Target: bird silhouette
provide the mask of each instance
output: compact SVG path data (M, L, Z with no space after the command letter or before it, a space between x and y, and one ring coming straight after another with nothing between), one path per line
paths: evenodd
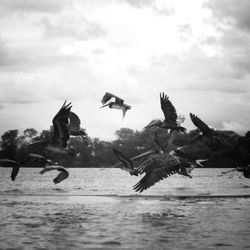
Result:
M236 171L241 172L242 172L244 177L249 179L250 177L250 165L245 165L247 166L237 167L231 170L222 172L221 171L222 175L229 173L230 172Z
M156 119L152 120L145 128L157 128L157 127L169 130L175 130L178 132L183 132L183 134L186 130L184 127L180 126L180 123L184 120L182 119L178 118L176 110L174 106L171 101L170 101L168 96L163 93L160 93L160 100L161 108L164 114L165 119L164 120Z
M27 164L35 163L39 165L37 166L43 167L48 164L49 165L54 164L54 162L49 159L46 158L41 155L37 154L27 154L22 160L18 162L13 160L7 159L0 159L0 166L7 167L12 167L11 178L12 182L13 181L15 180L20 168L21 167Z
M124 103L124 100L117 96L109 92L106 92L103 97L101 101L102 104L104 105L99 108L107 107L105 106L107 106L112 109L121 109L123 114L123 120L125 116L127 110L131 109L131 106ZM108 101L113 98L115 98L115 101L112 101L108 102Z
M57 177L53 179L53 181L55 184L59 183L65 179L68 178L69 174L69 172L64 168L60 166L48 166L46 167L40 171L40 174L44 174L46 172L56 170L60 172L57 176Z
M80 135L84 137L85 135L85 131L81 130L80 125L80 120L78 116L71 111L72 106L71 103L66 104L66 100L58 112L54 117L52 121L53 125L51 129L52 138L46 138L27 145L26 144L26 148L34 149L35 148L42 148L46 150L50 151L54 153L67 154L74 156L80 155L75 151L73 147L68 146L69 139L71 134L76 136ZM70 116L71 118L71 125L70 122Z

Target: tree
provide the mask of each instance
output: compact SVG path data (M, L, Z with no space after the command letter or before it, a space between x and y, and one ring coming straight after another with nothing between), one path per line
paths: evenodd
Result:
M18 134L18 130L10 130L6 132L1 136L1 150L2 148L0 155L1 158L6 158L15 160L17 154L18 146L18 137L17 139Z

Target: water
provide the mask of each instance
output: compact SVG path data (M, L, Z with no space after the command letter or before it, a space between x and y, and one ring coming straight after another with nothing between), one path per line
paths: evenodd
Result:
M38 174L41 169L21 169L15 183L10 180L11 169L0 168L0 249L250 249L250 179L239 178L237 171L220 177L220 173L224 169L194 169L192 179L178 175L171 176L140 194L133 191L132 186L138 182L140 177L131 176L119 169L69 169L70 177L63 182L55 185L52 181L58 172L49 172L43 175Z

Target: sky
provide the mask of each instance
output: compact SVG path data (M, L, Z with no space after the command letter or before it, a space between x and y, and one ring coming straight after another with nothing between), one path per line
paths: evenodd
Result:
M27 128L34 128L40 132L44 129L49 129L53 118L66 99L73 104L72 110L80 117L82 127L86 129L89 136L107 140L115 140L115 131L123 127L140 131L153 119L164 117L160 107L159 92L165 92L173 103L178 113L186 117L183 126L190 130L195 128L189 117L190 112L195 114L215 129L232 130L242 135L250 129L250 0L244 0L122 0L7 0L0 0L0 135L11 129L18 129L20 133ZM128 104L132 106L122 121L122 111L107 108L99 109L104 92L110 92L122 98Z

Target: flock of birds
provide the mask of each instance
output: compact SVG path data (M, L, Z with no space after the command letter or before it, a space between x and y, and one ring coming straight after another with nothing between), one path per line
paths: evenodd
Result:
M114 154L120 162L112 167L118 167L136 176L144 174L141 180L133 187L135 191L142 192L163 179L174 174L180 174L192 178L191 173L192 169L198 166L203 166L202 163L208 159L203 159L197 160L184 153L182 149L189 146L189 144L179 148L174 145L174 141L178 133L186 133L186 128L180 125L185 121L184 116L178 115L174 106L167 95L160 93L160 103L164 116L164 120L154 119L144 128L152 130L154 134L154 139L159 148L150 150L130 159L124 153L117 149L113 149ZM66 104L67 101L65 101L59 111L54 117L52 121L53 125L53 135L51 140L43 140L27 145L32 147L36 144L42 145L44 149L54 153L67 154L76 157L80 155L74 149L68 145L69 140L71 136L80 136L85 138L87 134L80 126L81 122L78 116L71 111L72 106L71 103ZM31 154L26 155L20 162L8 159L0 159L0 166L7 167L12 167L11 179L14 181L21 167L27 164L31 164L35 162L44 168L39 173L41 174L50 171L56 170L60 172L52 181L56 184L69 177L69 173L64 167L60 166L55 162L39 154ZM216 132L195 115L190 113L191 120L198 129L200 133L192 139L191 144L201 138L206 138L209 142L214 141L219 142L219 138L216 136ZM123 118L124 119L126 112L131 109L131 105L125 104L123 99L111 93L106 92L101 101L103 106L99 108L108 107L112 109L118 109L122 110ZM242 167L238 167L230 171L222 172L224 174L233 171L238 171L243 172L243 177L250 178L250 165ZM157 132L159 128L166 132L169 136L167 142L162 142ZM110 101L113 97L115 101Z

